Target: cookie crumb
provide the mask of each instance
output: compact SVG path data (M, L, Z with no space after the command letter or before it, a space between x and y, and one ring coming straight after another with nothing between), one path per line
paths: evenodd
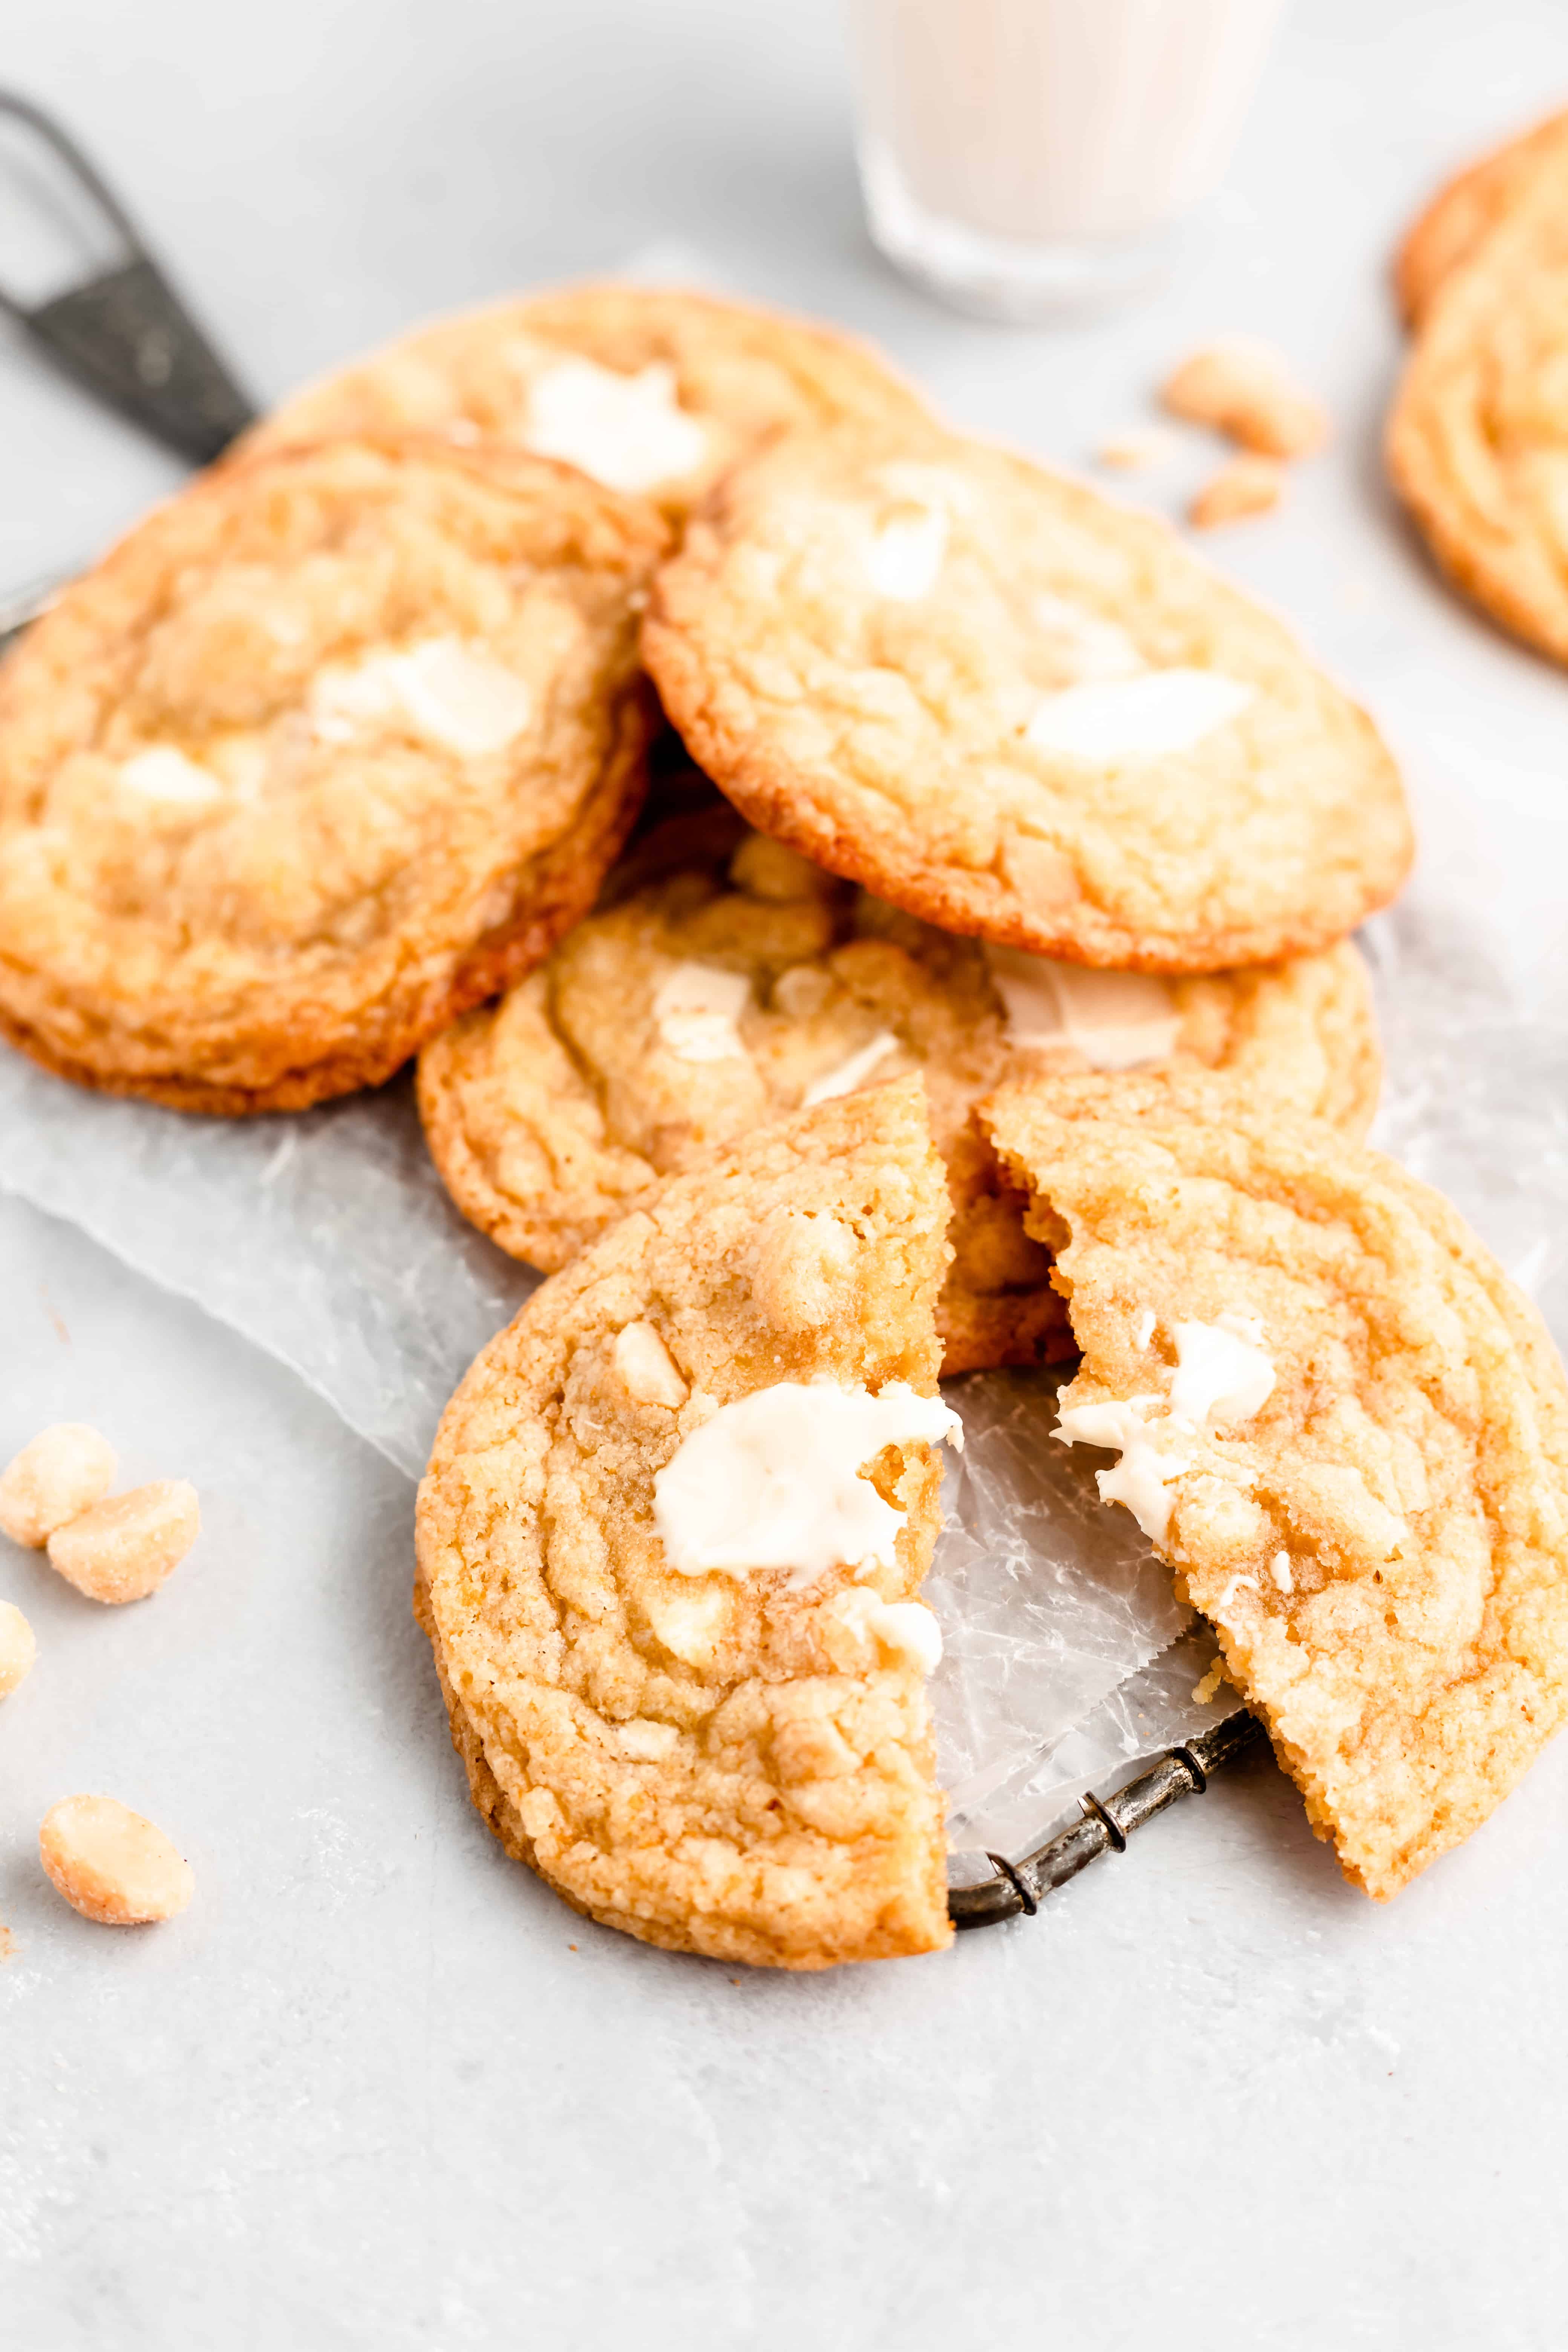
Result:
M1205 483L1191 502L1187 518L1194 528L1207 530L1272 509L1280 501L1284 487L1284 468L1277 459L1243 455L1231 460Z
M67 1902L83 1916L106 1926L146 1924L172 1917L187 1907L195 1890L194 1873L155 1825L113 1799L79 1794L58 1801L46 1815L39 1832L40 1859L47 1876Z
M200 1533L199 1503L195 1489L187 1481L156 1481L96 1505L57 1529L48 1539L49 1563L81 1592L95 1600L116 1605L149 1596L184 1559Z
M1279 458L1296 458L1319 448L1329 436L1329 419L1322 404L1294 383L1283 356L1266 346L1237 338L1219 341L1191 355L1172 373L1161 388L1161 401L1173 415L1219 429L1246 448Z
M0 1965L4 1965L16 1957L17 1948L12 1930L0 1924Z
M1206 1705L1215 1698L1222 1685L1227 1679L1223 1658L1217 1654L1202 1679L1192 1690L1191 1696L1194 1704Z
M0 1601L0 1698L10 1696L26 1676L35 1663L37 1652L36 1639L26 1617L16 1604Z
M0 1530L30 1549L42 1549L55 1530L99 1501L111 1485L118 1465L114 1451L97 1430L87 1424L67 1423L50 1425L22 1448L0 1475Z
M1132 427L1106 438L1096 450L1096 460L1102 467L1121 471L1149 470L1171 462L1178 446L1174 436L1157 426Z

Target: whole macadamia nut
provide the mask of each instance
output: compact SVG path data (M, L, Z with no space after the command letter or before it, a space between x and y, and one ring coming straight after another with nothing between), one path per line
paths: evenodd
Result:
M117 1465L114 1451L98 1431L86 1424L65 1423L47 1427L16 1455L0 1476L0 1528L16 1541L35 1549L43 1547L54 1531L98 1502L112 1486Z
M79 1794L60 1801L46 1815L39 1832L40 1857L45 1872L63 1898L82 1916L102 1925L137 1925L167 1919L187 1907L195 1890L194 1874L168 1840L152 1822L112 1798Z
M185 1481L157 1481L97 1504L50 1536L47 1551L51 1566L85 1594L105 1603L122 1603L149 1596L182 1560L201 1531L196 1490Z

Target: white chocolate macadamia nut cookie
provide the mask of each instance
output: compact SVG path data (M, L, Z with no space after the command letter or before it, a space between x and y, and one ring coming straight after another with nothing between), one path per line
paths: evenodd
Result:
M943 1265L946 1198L917 1082L908 1079L810 1110L721 1150L698 1171L674 1179L544 1285L477 1360L447 1409L418 1498L416 1612L429 1636L475 1803L506 1847L592 1916L658 1945L792 1969L927 1951L949 1941L942 1815L923 1679L941 1645L933 1619L914 1599L940 1525L940 1471L931 1447L956 1421L934 1393L940 1350L931 1314Z
M918 1069L953 1201L952 1262L938 1308L947 1373L1070 1353L1064 1307L1048 1282L1049 1255L1024 1233L1020 1204L970 1118L979 1097L1042 1067L1216 1068L1234 1080L1239 1099L1311 1111L1361 1133L1374 1106L1380 1069L1364 968L1352 945L1277 965L1178 981L1068 965L944 933L833 877L725 812L668 824L644 845L641 880L616 888L537 972L431 1043L419 1060L419 1102L433 1156L459 1207L511 1254L552 1272L665 1178L773 1119Z
M1279 1759L1304 1793L1310 1820L1354 1884L1384 1899L1486 1820L1568 1715L1568 1383L1541 1318L1441 1196L1319 1121L1247 1115L1210 1078L1154 1085L1068 1076L1002 1091L980 1113L1013 1178L1032 1194L1031 1223L1053 1246L1083 1361L1061 1402L1060 1437L1119 1455L1099 1476L1101 1496L1129 1508L1219 1636L1227 1675L1268 1725Z
M668 535L658 513L545 459L498 449L480 460L444 442L340 443L213 470L148 518L27 631L0 667L0 1033L61 1076L200 1112L291 1109L381 1081L445 1023L528 970L590 903L637 815L652 709L637 662L637 607Z
M934 925L1079 962L1174 974L1268 962L1331 946L1396 891L1413 854L1399 775L1369 719L1310 663L1286 627L1206 571L1171 529L999 449L950 436L846 428L784 440L725 479L657 578L643 648L665 707L696 761L758 828Z

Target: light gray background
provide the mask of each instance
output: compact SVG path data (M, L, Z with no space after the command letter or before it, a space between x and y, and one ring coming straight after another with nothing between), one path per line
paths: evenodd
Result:
M1384 1912L1347 1889L1271 1766L1214 1788L1023 1924L921 1962L795 1981L658 1956L578 1921L499 1853L468 1810L407 1601L411 1488L280 1369L32 1211L0 1202L0 1459L49 1418L91 1418L113 1434L130 1476L186 1472L202 1486L207 1532L185 1570L145 1610L99 1612L9 1549L0 1580L37 1628L39 1666L0 1714L0 1909L20 1948L0 1973L0 2341L34 2352L708 2345L1167 2347L1548 2347L1563 2340L1568 2093L1568 1747L1551 1754L1493 1824ZM1144 412L1149 382L1197 336L1236 327L1274 335L1331 400L1340 434L1279 517L1230 533L1213 551L1289 612L1381 713L1409 761L1438 886L1506 915L1521 988L1552 992L1568 845L1562 776L1568 686L1450 601L1402 533L1378 480L1375 434L1397 354L1384 273L1396 227L1451 161L1568 93L1568 18L1554 0L1300 0L1205 246L1157 303L1094 328L1025 336L955 322L882 273L858 227L837 10L828 0L274 0L266 7L25 4L8 14L4 78L58 107L127 190L258 393L267 396L416 315L676 240L735 289L825 312L881 338L956 415L1071 463ZM179 473L0 341L0 584L84 559ZM37 1874L35 1825L58 1795L110 1790L163 1823L195 1861L197 1902L165 1930L109 1935L67 1912ZM1171 508L1205 457L1198 442L1152 495Z

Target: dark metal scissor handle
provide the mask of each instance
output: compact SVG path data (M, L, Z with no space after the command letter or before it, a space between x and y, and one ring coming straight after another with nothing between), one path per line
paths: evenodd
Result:
M955 1928L973 1928L1036 1912L1045 1895L1067 1881L1107 1851L1123 1852L1131 1832L1184 1794L1204 1792L1211 1774L1241 1756L1265 1737L1261 1721L1241 1709L1205 1733L1154 1759L1146 1769L1103 1801L1090 1793L1079 1801L1084 1817L1016 1864L988 1853L994 1874L978 1885L949 1889L948 1912Z
M38 107L18 95L0 90L0 115L22 122L48 148L117 238L123 258L42 302L30 305L0 285L0 308L69 375L161 442L200 465L215 458L255 417L256 410L182 302L117 197L68 133Z

